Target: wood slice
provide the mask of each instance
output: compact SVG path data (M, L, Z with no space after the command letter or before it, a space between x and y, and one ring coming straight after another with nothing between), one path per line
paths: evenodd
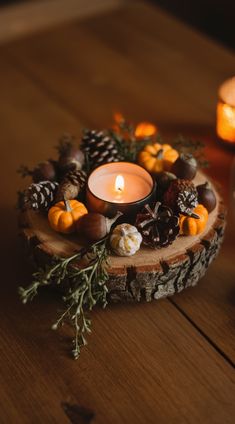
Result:
M198 281L205 273L209 265L218 253L223 237L225 225L225 207L213 183L212 184L217 200L217 206L209 216L208 222L205 231L197 236L181 236L171 245L166 248L154 250L143 246L133 257L126 257L110 256L109 280L108 285L110 299L114 301L124 300L131 301L139 301L143 298L148 301L172 295L188 287L196 285ZM20 214L19 224L20 228L20 233L29 254L38 267L49 263L54 256L67 257L77 252L84 246L84 242L75 235L65 236L55 232L50 228L46 216L41 213L29 210ZM198 172L194 182L197 186L208 179L202 172Z

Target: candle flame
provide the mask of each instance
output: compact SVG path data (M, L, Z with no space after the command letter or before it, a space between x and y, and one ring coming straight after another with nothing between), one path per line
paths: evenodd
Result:
M124 189L125 184L124 179L122 175L118 175L116 178L115 183L115 191L119 193L123 191Z

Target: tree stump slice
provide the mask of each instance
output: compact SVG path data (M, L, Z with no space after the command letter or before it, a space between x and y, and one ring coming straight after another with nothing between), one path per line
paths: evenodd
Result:
M111 301L139 301L143 299L149 301L173 295L188 287L196 285L199 279L203 277L208 267L218 253L223 237L225 226L225 208L222 200L212 181L211 183L217 197L217 206L209 215L208 223L204 232L197 236L181 236L171 245L166 248L155 250L143 246L133 257L126 257L110 256L109 279L108 283L109 297ZM37 267L49 264L54 257L68 257L79 251L84 245L84 240L79 240L77 235L65 236L57 233L50 228L47 219L47 215L29 210L21 213L19 221L20 233L26 247L27 252ZM195 186L204 182L209 178L199 171L194 181Z

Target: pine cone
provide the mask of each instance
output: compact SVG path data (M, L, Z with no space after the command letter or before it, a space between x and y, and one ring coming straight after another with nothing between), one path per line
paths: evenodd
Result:
M197 206L198 202L198 197L196 188L192 182L188 180L177 179L172 181L168 189L165 193L164 197L163 202L168 206L176 213L194 217L194 218L198 218L198 215L194 214L192 210Z
M85 186L87 179L87 175L84 171L74 170L76 171L71 171L66 174L64 178L60 184L56 194L56 201L60 201L64 199L68 200L75 199L79 194Z
M34 183L29 186L27 190L25 190L22 196L21 207L24 209L43 210L47 210L51 206L55 199L56 192L58 187L58 182L44 181L39 183Z
M91 169L93 169L103 164L107 163L116 162L122 160L117 148L115 140L111 138L102 131L90 130L86 130L81 141L81 148L84 152L88 158Z
M148 205L145 205L144 209L137 215L136 222L135 224L138 230L141 234L143 239L143 243L155 249L168 246L170 244L175 240L179 233L179 220L177 216L175 216L170 208L161 204L162 203L158 202L152 208Z

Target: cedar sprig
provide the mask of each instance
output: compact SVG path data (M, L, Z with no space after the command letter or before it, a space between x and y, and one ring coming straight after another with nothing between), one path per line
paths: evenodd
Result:
M107 304L106 294L108 290L106 285L108 278L107 268L108 266L108 255L107 238L106 238L94 244L87 250L84 249L80 252L68 258L57 258L52 265L41 268L33 274L33 280L30 286L26 288L19 287L19 293L23 303L30 301L38 294L39 287L47 286L53 284L61 285L65 282L66 293L62 298L66 305L65 309L51 328L55 330L68 320L72 325L74 329L74 337L72 354L75 359L79 358L81 347L86 344L86 334L91 333L91 321L86 314L86 310L92 310L95 305L99 303L105 308ZM84 260L87 264L83 267L79 268L78 264L80 260Z

